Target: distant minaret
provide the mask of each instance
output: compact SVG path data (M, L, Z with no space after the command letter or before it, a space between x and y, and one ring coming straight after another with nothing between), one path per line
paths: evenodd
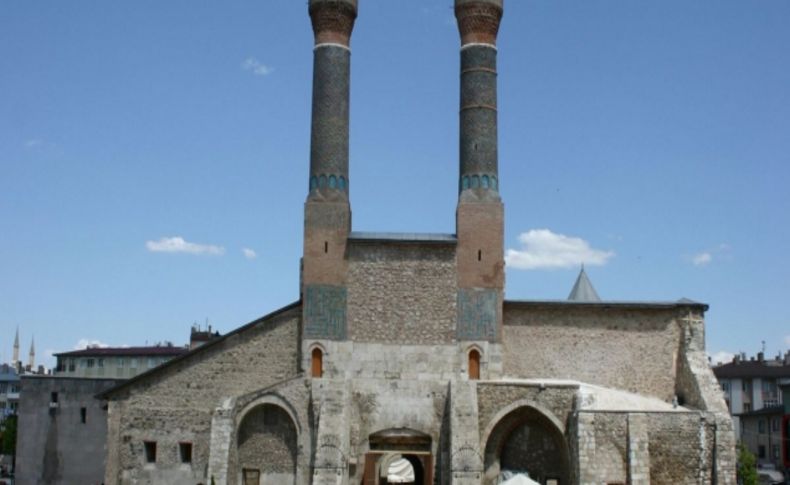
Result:
M28 365L30 369L34 369L35 363L35 352L34 339L35 338L31 339L31 344L29 354Z
M16 334L13 347L13 356L12 363L15 367L19 360L19 331L17 326L16 333Z

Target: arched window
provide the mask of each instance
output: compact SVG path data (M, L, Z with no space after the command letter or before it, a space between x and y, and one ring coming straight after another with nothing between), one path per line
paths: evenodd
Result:
M469 359L468 364L468 372L470 380L480 380L480 367L481 357L480 352L476 349L472 349L468 355Z
M311 357L311 376L314 378L321 378L323 373L323 351L317 347L312 350Z

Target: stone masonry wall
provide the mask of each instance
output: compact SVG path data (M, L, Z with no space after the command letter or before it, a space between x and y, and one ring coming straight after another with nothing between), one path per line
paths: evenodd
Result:
M77 483L96 483L102 481L106 460L107 428L107 414L103 407L104 403L94 396L121 382L113 379L70 378L43 376L23 376L21 398L19 409L19 431L16 458L16 483L22 485L44 483L55 485L67 485ZM51 407L52 393L57 393L57 407ZM84 409L85 421L81 420Z
M455 245L427 244L349 242L347 286L348 290L347 311L349 338L356 342L396 343L405 344L431 344L452 342L455 332L457 289L456 276Z
M212 414L228 397L240 396L298 375L299 321L301 307L295 306L264 321L256 322L212 346L199 349L182 360L165 366L137 384L116 392L111 401L109 411L108 464L106 478L108 484L164 483L175 484L193 484L203 480L208 461ZM178 442L193 442L192 464L179 463ZM145 463L144 441L155 441L157 445L156 463Z
M675 394L675 364L680 346L680 328L676 320L679 316L676 309L619 309L615 307L576 307L569 305L541 306L506 303L503 341L504 374L511 377L569 379L655 396L670 402Z

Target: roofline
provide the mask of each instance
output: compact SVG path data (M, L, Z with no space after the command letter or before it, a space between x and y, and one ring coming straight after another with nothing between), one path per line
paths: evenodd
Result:
M402 233L384 232L380 233L376 232L351 232L348 236L348 241L358 243L384 243L407 244L428 244L451 245L456 245L458 241L456 234L432 233Z
M634 309L663 309L686 308L693 308L702 310L703 312L708 310L709 306L708 304L692 301L593 301L551 300L505 300L503 304L524 307L556 307L571 306L583 308L611 308Z
M35 375L31 374L29 375L23 375L21 379L28 380L42 380L49 379L61 381L116 381L120 382L128 379L123 378L99 377L85 377L67 376L45 375Z
M246 330L264 321L275 317L300 306L302 302L301 299L267 314L215 339L208 342L193 349L143 373L137 375L94 396L99 399L107 399L117 392L133 385L155 374L192 356L205 351L233 336Z
M107 347L91 348L51 354L56 357L61 356L102 356L113 355L112 351L127 351L137 349L147 349L135 354L136 355L146 356L151 355L180 355L188 351L188 347L179 347L175 346L171 347L161 346L163 347ZM172 350L171 353L159 351L154 351L154 349ZM96 353L90 352L94 350L97 351Z

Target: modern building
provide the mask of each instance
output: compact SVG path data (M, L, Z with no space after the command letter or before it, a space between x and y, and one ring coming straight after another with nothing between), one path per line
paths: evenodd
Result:
M18 406L20 387L20 379L16 368L7 364L2 364L0 367L0 422L8 415L15 414Z
M160 345L158 346L111 348L107 347L89 347L79 350L54 354L57 360L55 376L62 377L99 378L114 379L126 379L147 371L175 357L185 354L189 349L170 345Z
M738 416L767 408L777 407L783 405L784 399L781 390L781 384L786 380L790 380L790 350L784 356L779 355L774 359L766 359L763 352L758 353L756 357L747 359L745 354L736 355L731 362L715 365L712 370L718 380L724 394L724 398L733 416L736 432L740 437L740 428Z
M469 485L532 480L544 485L591 484L735 484L735 443L731 418L705 354L705 304L685 299L666 302L602 301L583 272L569 300L506 300L504 292L504 206L501 199L497 151L497 35L503 11L503 0L455 0L455 13L460 33L460 164L456 180L458 195L454 234L395 234L352 231L349 195L349 125L350 39L357 15L357 0L308 0L314 35L311 155L305 206L300 299L101 394L109 401L106 484L357 484L386 483L389 475L414 476L415 484Z

